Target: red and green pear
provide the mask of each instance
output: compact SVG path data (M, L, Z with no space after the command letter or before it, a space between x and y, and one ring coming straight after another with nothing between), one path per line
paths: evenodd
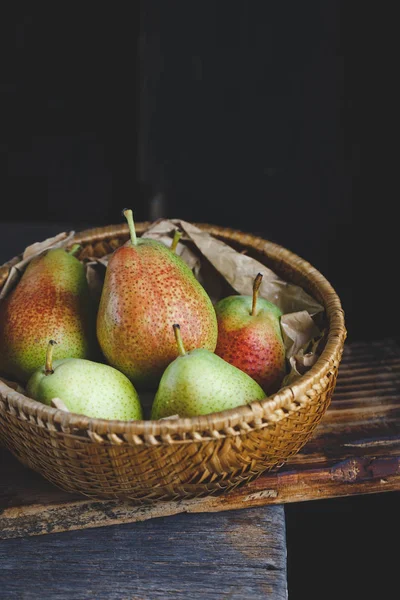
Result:
M69 252L61 248L51 249L34 258L28 265L16 287L0 303L0 373L25 383L33 372L44 365L49 338L59 342L55 351L55 360L69 357L88 358L94 356L97 345L95 333L95 321L84 266L73 254L78 249L76 245Z
M171 324L178 321L181 325L182 338L187 349L204 348L214 352L217 340L217 324L215 310L208 295L185 262L173 251L161 242L143 237L137 238L131 209L122 211L128 222L131 239L123 246L115 250L108 263L97 318L97 337L102 351L108 363L129 377L133 384L142 388L156 388L164 370L177 356L177 348Z
M215 307L218 324L218 339L215 353L226 361L240 369L252 377L264 390L268 394L275 392L279 387L286 372L285 349L280 325L281 311L276 305L263 298L258 297L259 289L262 279L262 274L258 274L254 281L252 296L244 295L233 295L220 300Z

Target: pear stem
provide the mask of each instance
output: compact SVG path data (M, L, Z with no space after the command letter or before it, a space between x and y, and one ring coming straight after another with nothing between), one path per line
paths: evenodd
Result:
M45 370L44 372L46 376L54 373L54 371L52 367L52 363L54 347L57 343L55 340L50 340L47 347L46 355Z
M174 235L170 248L172 252L175 252L176 249L179 241L182 236L182 231L178 230L175 230Z
M137 238L136 234L134 221L133 217L133 213L131 209L124 209L122 212L128 223L129 230L130 234L131 242L135 247L137 244Z
M179 353L183 357L186 353L183 343L181 334L180 329L180 325L178 324L174 324L173 326L175 337L176 342L178 347Z
M256 277L255 278L253 285L253 293L252 306L251 315L254 316L256 315L256 308L259 291L261 284L263 276L262 273L258 273Z
M80 250L81 246L80 244L76 243L71 248L67 250L68 254L73 255L74 255Z

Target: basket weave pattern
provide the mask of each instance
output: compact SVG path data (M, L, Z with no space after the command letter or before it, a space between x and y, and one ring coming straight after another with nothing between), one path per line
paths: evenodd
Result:
M292 385L284 388L266 400L219 413L188 419L128 422L93 419L52 408L31 400L0 381L0 441L25 464L39 472L56 485L66 490L100 498L126 498L138 503L152 500L201 496L228 490L265 472L278 468L306 444L329 405L334 388L346 336L343 310L338 296L326 279L307 262L284 248L260 238L241 232L203 224L198 226L228 243L234 242L244 249L257 253L257 258L287 280L300 285L324 305L328 321L327 342L321 355L313 367ZM83 245L79 258L103 256L124 243L129 237L127 225L88 230L77 234L72 242ZM0 289L6 278L12 261L0 268ZM137 226L138 233L142 232L150 223L142 223Z

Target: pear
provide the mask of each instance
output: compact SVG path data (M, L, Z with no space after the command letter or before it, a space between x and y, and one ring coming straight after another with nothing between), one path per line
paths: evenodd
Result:
M70 358L53 361L53 350L55 343L52 339L48 345L45 366L39 369L31 375L26 387L28 396L47 405L51 405L54 399L61 399L62 403L68 411L94 418L126 420L133 420L142 419L142 409L137 392L128 378L113 367L86 359Z
M156 389L162 374L169 363L176 358L177 352L172 328L167 324L179 320L185 345L190 350L198 347L214 351L217 339L217 324L215 310L208 295L185 262L163 243L150 239L136 237L132 211L126 208L123 212L128 222L131 239L123 246L115 250L108 263L97 316L97 337L106 361L129 377L136 387Z
M6 298L0 301L0 372L24 384L32 373L44 364L48 339L53 338L59 343L56 353L56 359L70 357L93 358L97 349L95 330L95 321L84 266L74 255L80 245L74 245L69 252L61 248L48 250L33 259L28 265L17 285Z
M286 369L286 353L281 331L280 320L282 314L279 308L274 304L265 299L257 297L262 280L262 276L260 272L254 280L252 296L240 295L235 295L224 298L217 303L215 308L218 322L218 339L215 353L226 361L240 369L257 381L267 394L277 391L283 379Z
M260 386L248 375L225 361L212 352L206 349L196 349L186 352L181 338L179 325L174 323L173 328L180 355L171 363L167 367L161 378L152 406L151 419L158 419L176 415L180 417L191 417L226 410L258 400L264 399L266 395Z

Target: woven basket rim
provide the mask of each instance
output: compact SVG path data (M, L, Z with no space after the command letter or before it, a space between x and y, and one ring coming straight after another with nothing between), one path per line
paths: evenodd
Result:
M248 245L261 251L267 255L278 256L299 270L307 273L307 277L318 289L322 297L329 322L326 345L314 365L303 375L292 384L285 386L269 397L240 407L197 417L159 420L145 420L129 421L97 419L63 411L40 403L16 391L0 380L0 393L20 415L26 413L40 423L50 421L61 428L83 430L99 435L116 435L143 436L147 439L163 438L176 435L193 434L209 431L211 436L221 431L234 434L237 427L242 428L243 424L255 424L256 428L263 426L263 422L276 421L289 415L291 411L298 410L299 406L305 407L320 390L320 381L327 376L340 361L343 347L347 334L343 309L338 295L328 280L311 264L293 252L276 243L237 229L231 229L204 223L192 223L196 226L222 238ZM128 234L128 225L124 224L89 229L76 233L70 243L97 241ZM149 222L141 222L135 225L139 235L153 223ZM3 266L12 262L8 260Z

